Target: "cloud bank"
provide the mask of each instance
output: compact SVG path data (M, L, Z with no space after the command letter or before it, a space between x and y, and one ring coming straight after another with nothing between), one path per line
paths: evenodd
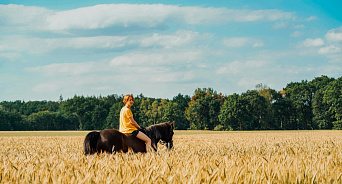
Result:
M272 21L293 19L295 17L293 13L288 12L284 12L280 10L235 10L224 8L210 8L155 4L102 4L94 6L80 8L64 11L51 10L40 7L17 5L0 5L0 17L6 25L13 26L24 27L27 29L38 31L53 31L61 33L68 33L69 30L78 29L100 29L114 26L125 27L135 26L151 28L172 22L193 25L200 25L223 24L234 22Z
M276 9L266 9L256 10L173 5L155 4L104 4L61 11L34 6L15 5L0 5L0 29L3 34L0 37L0 66L4 68L0 85L9 86L6 94L0 92L0 96L13 95L9 92L26 91L33 96L38 96L44 99L58 98L60 94L67 97L75 95L91 95L119 93L145 94L149 96L169 98L180 93L191 94L197 87L211 87L226 93L241 92L254 88L256 84L262 83L278 90L285 86L288 82L306 79L313 77L339 73L342 54L342 27L321 31L324 35L310 34L313 22L319 21L319 17L313 15L308 18L298 18L295 12L289 12ZM27 86L19 89L11 85L13 82L18 86ZM9 79L13 80L11 84L5 82ZM16 99L24 99L18 95Z

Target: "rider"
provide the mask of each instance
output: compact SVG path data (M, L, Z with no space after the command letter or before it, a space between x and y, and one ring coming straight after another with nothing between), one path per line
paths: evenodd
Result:
M129 133L129 134L138 138L142 140L146 143L146 151L148 152L152 151L151 143L151 139L145 134L142 132L138 130L141 129L141 128L133 118L133 115L131 110L130 109L134 102L134 97L131 95L128 94L124 97L123 102L126 105L121 109L120 116L120 124L119 131L123 133Z

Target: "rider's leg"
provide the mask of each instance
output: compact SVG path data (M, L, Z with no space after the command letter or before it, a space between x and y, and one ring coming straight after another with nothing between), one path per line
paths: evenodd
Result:
M151 140L148 136L146 136L143 132L139 131L136 137L142 140L146 143L146 150L147 152L151 152L152 151Z

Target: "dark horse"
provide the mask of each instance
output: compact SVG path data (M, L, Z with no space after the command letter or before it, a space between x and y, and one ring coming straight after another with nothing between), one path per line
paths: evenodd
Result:
M84 153L85 155L104 152L110 153L114 153L119 151L126 152L130 149L134 152L146 152L145 142L131 135L122 133L117 130L113 129L106 129L99 132L98 131L94 131L87 134L84 141ZM155 151L157 151L157 145L160 140L164 142L169 151L173 146L173 142L172 138L174 133L174 122L171 123L167 122L154 125L139 130L143 132L149 137L150 137L152 146Z

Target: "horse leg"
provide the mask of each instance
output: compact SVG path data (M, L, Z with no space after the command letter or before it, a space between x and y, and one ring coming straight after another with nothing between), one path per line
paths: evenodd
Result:
M151 141L151 145L155 152L156 151L157 151L158 148L157 147L158 141L157 143L155 139L152 139Z

